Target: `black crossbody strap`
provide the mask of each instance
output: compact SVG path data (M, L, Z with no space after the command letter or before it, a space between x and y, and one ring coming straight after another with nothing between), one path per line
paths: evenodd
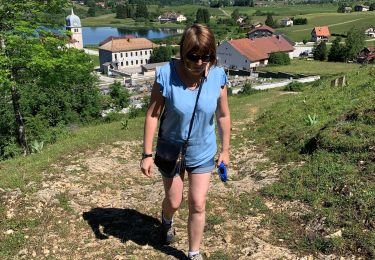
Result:
M197 108L198 100L200 95L204 80L206 79L206 77L202 77L201 80L198 91L195 103L193 112L192 117L190 121L188 134L187 138L184 143L184 148L186 148L188 143L188 141L190 137L192 129L195 116L195 113Z

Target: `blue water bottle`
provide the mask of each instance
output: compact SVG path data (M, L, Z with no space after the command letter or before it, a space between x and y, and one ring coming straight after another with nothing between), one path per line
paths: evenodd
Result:
M222 161L218 167L218 174L222 182L226 182L227 180L227 170L225 165Z

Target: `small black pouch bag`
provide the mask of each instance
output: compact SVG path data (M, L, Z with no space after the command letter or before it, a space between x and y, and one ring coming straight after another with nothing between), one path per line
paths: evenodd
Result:
M197 95L193 112L192 117L190 121L188 135L186 140L184 140L183 144L180 149L180 151L176 159L174 160L167 160L158 155L158 153L155 154L155 158L154 162L156 166L164 170L165 172L163 173L168 174L168 177L173 177L177 174L184 174L186 167L185 155L187 150L188 142L191 133L196 111L199 97L201 92L202 87L205 77L203 77L200 84Z

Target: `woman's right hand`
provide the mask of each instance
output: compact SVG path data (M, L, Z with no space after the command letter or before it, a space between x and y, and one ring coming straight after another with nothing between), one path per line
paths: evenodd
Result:
M148 157L143 159L142 159L140 163L141 170L144 175L150 178L154 177L153 176L152 167L153 169L153 164L154 162L152 157Z

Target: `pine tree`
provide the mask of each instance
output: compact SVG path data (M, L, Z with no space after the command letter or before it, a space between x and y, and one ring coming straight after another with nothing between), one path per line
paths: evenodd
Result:
M267 17L265 23L266 25L271 27L275 27L275 22L271 14L267 14Z
M345 55L346 57L345 50L345 46L341 45L340 43L342 38L341 37L337 37L332 43L332 45L328 55L328 61L339 62L345 61Z
M136 10L135 14L137 18L148 18L149 14L147 7L145 4L139 4L136 6Z
M314 60L318 60L322 61L326 60L327 56L327 47L325 42L323 41L321 42L315 46L313 50L313 54Z

